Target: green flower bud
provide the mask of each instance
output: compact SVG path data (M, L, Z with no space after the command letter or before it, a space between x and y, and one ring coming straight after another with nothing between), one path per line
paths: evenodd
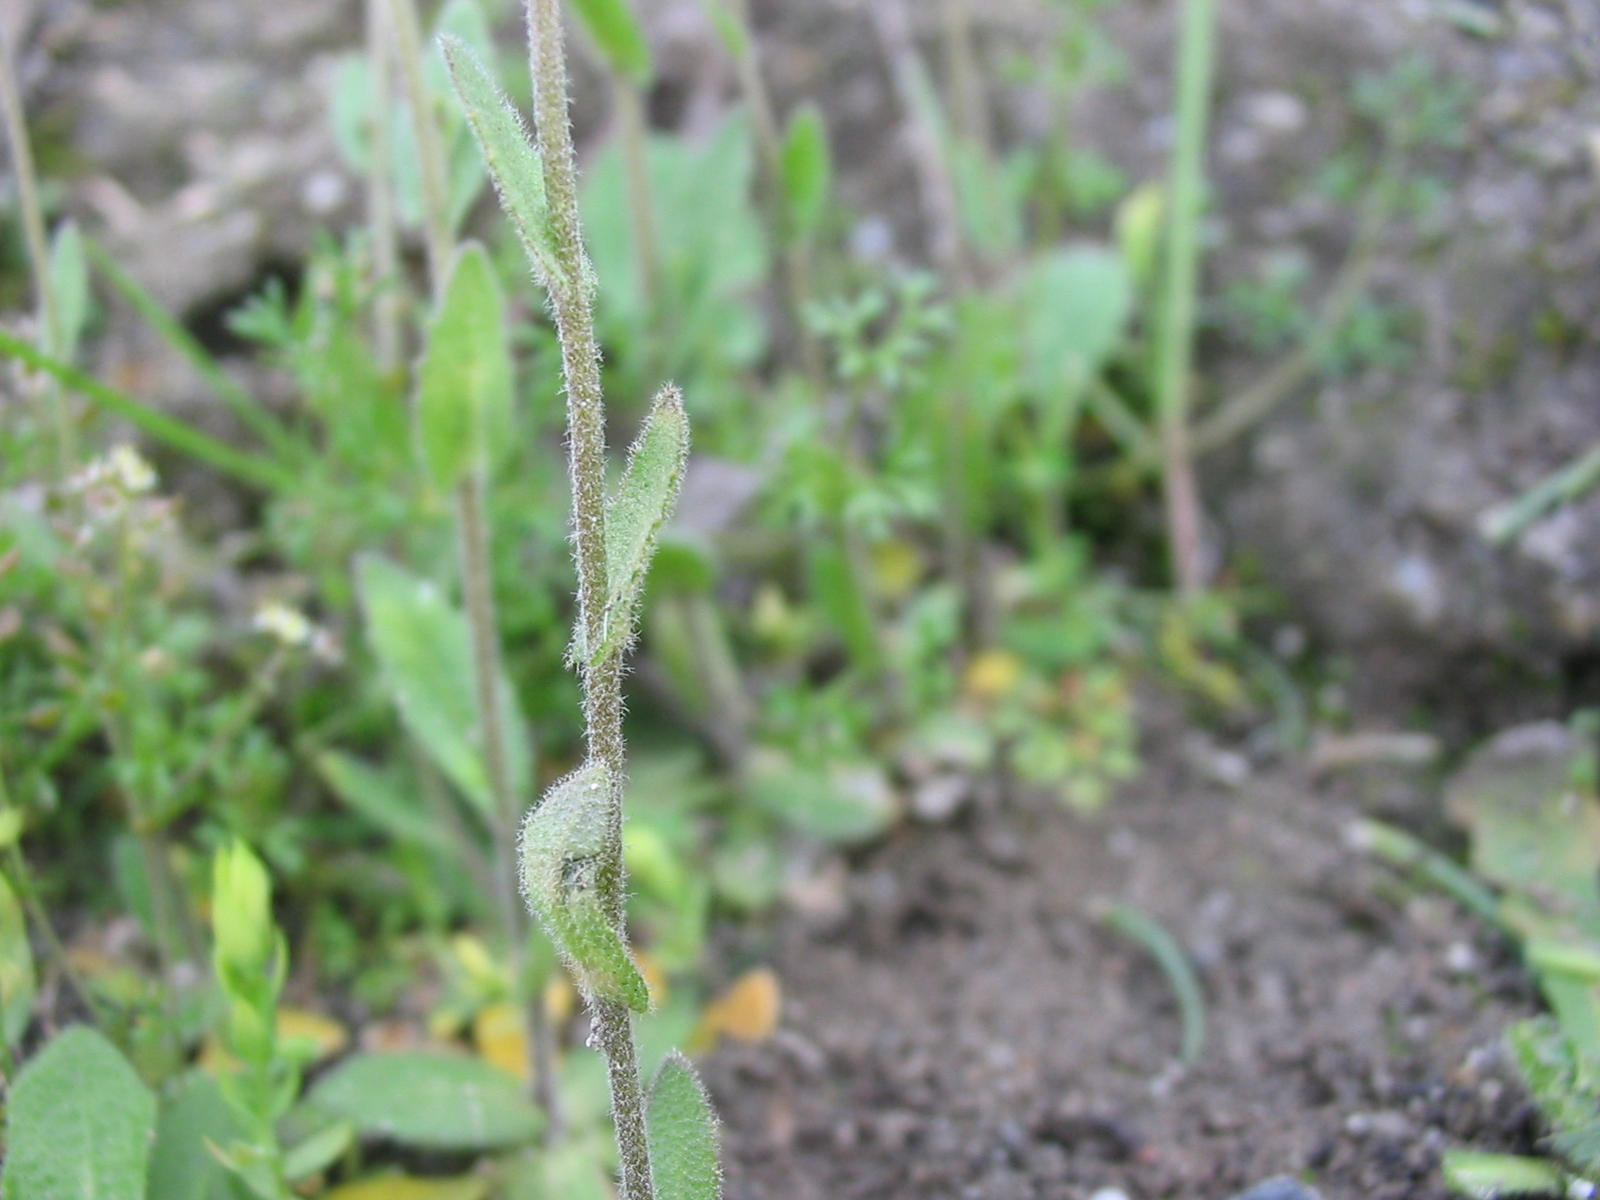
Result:
M246 977L265 975L271 965L275 941L271 912L271 884L266 868L243 841L235 839L219 851L214 862L213 883L213 920L215 943L215 958L219 974L225 979L234 974Z

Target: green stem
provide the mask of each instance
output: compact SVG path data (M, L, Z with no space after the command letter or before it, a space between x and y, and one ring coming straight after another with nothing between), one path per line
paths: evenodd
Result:
M515 870L520 807L511 772L508 737L498 691L502 670L498 620L494 603L485 474L480 462L459 485L457 496L457 546L472 647L473 673L484 759L495 810L494 839L491 874L503 944L515 996L524 1009L528 1035L528 1061L536 1092L549 1121L547 1135L556 1138L564 1123L551 1068L550 1032L542 1017L542 996L525 994L527 915L519 900Z
M63 343L63 332L50 276L50 256L38 184L9 34L4 21L0 21L0 103L12 155L26 245L31 265L41 330L40 341L50 354L60 353ZM76 441L72 416L59 387L51 387L43 400L51 410L56 435L58 477L64 478L76 460Z
M1190 444L1191 375L1200 250L1199 231L1204 181L1204 166L1214 62L1216 0L1185 0L1177 75L1177 137L1171 169L1165 286L1161 312L1157 370L1157 399L1160 422L1167 523L1174 575L1180 591L1191 595L1203 586L1200 538L1200 508Z
M446 287L454 251L454 237L449 218L448 164L425 79L422 36L413 0L389 0L394 49L418 147L419 165L424 213L423 224L429 274L435 299L441 298Z
M588 646L603 645L607 582L605 538L605 414L589 284L591 276L582 242L575 162L569 120L567 70L559 0L528 0L527 10L536 131L544 167L550 231L562 273L551 281L550 300L561 342L568 397L569 449L573 498L580 619ZM590 1002L594 1036L608 1062L613 1112L621 1161L620 1200L654 1200L644 1116L644 1098L630 1013L624 1005L597 996ZM582 671L589 758L608 769L620 790L626 765L622 723L621 654L608 654ZM612 817L596 873L602 901L620 933L625 933L623 918L622 804L618 795L610 803Z
M652 323L661 315L657 310L662 298L661 262L652 195L648 157L648 130L642 89L633 81L613 71L611 82L616 105L624 160L628 201L645 307Z
M985 162L990 160L989 117L973 36L973 16L970 0L942 0L943 34L955 121L959 136L977 148Z
M401 351L401 301L397 223L393 190L393 138L388 106L393 91L391 49L385 0L367 0L365 7L367 52L371 66L374 102L366 186L366 201L372 248L375 291L373 315L374 353L380 369L387 373L399 366Z

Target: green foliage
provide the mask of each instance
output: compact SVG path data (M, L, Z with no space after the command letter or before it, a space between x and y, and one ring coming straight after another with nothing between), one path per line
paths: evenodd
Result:
M559 261L550 230L543 164L517 110L502 92L482 60L464 43L448 36L440 40L452 83L504 210L547 290L565 285L565 273Z
M84 238L75 221L65 221L57 228L50 250L49 285L54 297L59 342L46 347L53 356L69 364L76 358L78 346L88 322L90 311L89 277Z
M357 574L370 644L407 731L487 821L495 810L481 748L476 698L473 685L470 631L464 614L449 604L435 586L377 557L368 557L358 563ZM531 776L531 752L509 683L502 679L498 690L511 754L513 787L523 793Z
M1566 1191L1567 1176L1547 1160L1511 1155L1474 1152L1451 1149L1444 1152L1440 1168L1446 1184L1455 1192L1475 1200L1498 1200L1502 1197L1563 1195Z
M796 109L790 120L781 149L780 169L788 226L795 238L805 241L816 237L824 218L832 184L832 163L826 125L820 109L813 104L805 104Z
M156 1099L116 1048L96 1030L76 1025L60 1034L24 1068L9 1091L6 1116L7 1157L0 1192L7 1200L142 1200L157 1112Z
M1186 1066L1192 1066L1199 1059L1204 1043L1206 1020L1203 993L1195 969L1180 945L1167 930L1147 914L1130 905L1119 903L1105 904L1099 917L1107 927L1136 943L1153 958L1165 977L1178 1002L1182 1025L1182 1034L1178 1060Z
M144 1195L149 1200L213 1200L226 1185L227 1170L209 1148L227 1146L239 1134L220 1089L210 1076L197 1070L178 1080L162 1100L151 1149Z
M715 1114L691 1063L675 1051L662 1061L650 1090L648 1116L650 1158L657 1200L719 1200L721 1193L721 1173L717 1155Z
M7 1047L17 1047L30 1022L37 989L37 977L22 906L9 882L0 875L0 1036Z
M584 644L581 624L575 633L576 660L592 665L624 650L635 636L639 605L660 531L674 509L689 455L689 425L680 392L669 386L658 395L630 452L624 474L606 509L606 566L608 593L605 601L602 643L591 649Z
M653 72L650 48L639 23L627 0L572 0L572 7L613 72L637 86L649 85Z
M352 1123L363 1137L386 1140L423 1150L468 1151L504 1147L532 1141L544 1124L542 1114L523 1096L516 1080L481 1060L462 1056L407 1051L365 1053L348 1059L316 1082L308 1094L309 1105Z
M483 247L469 243L458 254L443 298L430 323L425 351L418 369L416 415L421 456L436 487L446 492L460 483L475 464L487 461L490 442L505 439L512 400L513 370L504 319L504 303L494 270Z
M613 915L606 911L602 895L605 842L617 817L621 798L618 785L604 765L589 764L554 784L524 821L521 844L523 893L585 993L621 1001L642 1013L650 1008L649 992L619 933Z

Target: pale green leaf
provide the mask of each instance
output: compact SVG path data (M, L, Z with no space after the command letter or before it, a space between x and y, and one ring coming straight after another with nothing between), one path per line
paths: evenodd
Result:
M446 833L418 795L400 785L390 776L345 753L330 750L317 755L314 761L318 772L340 800L371 823L399 841L425 846L438 846L446 841Z
M355 1125L348 1120L330 1126L304 1140L285 1153L283 1161L283 1174L291 1184L308 1179L326 1169L341 1157L354 1142L356 1137Z
M806 103L799 108L792 117L781 148L780 171L790 231L797 238L808 239L815 235L825 212L831 186L832 166L826 125L820 110L815 104Z
M352 1123L363 1137L382 1139L421 1149L473 1151L524 1143L534 1139L544 1123L541 1113L527 1100L517 1079L480 1059L461 1055L410 1051L360 1054L347 1060L315 1083L308 1100L318 1109Z
M1553 1163L1543 1159L1503 1154L1484 1153L1452 1149L1444 1151L1441 1166L1444 1181L1451 1190L1472 1200L1496 1200L1501 1197L1541 1195L1559 1195L1565 1191L1565 1174Z
M378 557L364 557L358 564L358 583L370 643L406 728L446 776L486 818L493 819L494 804L482 755L469 628L465 615L448 602L435 586ZM522 718L508 680L497 680L514 788L519 794L527 788L531 773L531 752Z
M565 286L565 278L551 233L542 161L519 113L501 90L479 57L458 39L447 36L439 39L455 90L500 199L542 284L550 291Z
M6 1200L144 1200L147 1167L156 1123L156 1099L115 1047L100 1033L86 1026L73 1026L59 1035L24 1068L8 1095L6 1130L7 1155L1 1192Z
M50 250L49 284L55 307L60 345L51 345L50 352L57 358L70 363L75 357L78 345L88 321L90 299L88 266L82 234L76 223L68 220L57 229Z
M748 31L728 4L718 0L710 0L709 11L715 30L730 54L737 60L743 60L750 52L750 39Z
M602 644L584 651L583 658L592 665L624 649L634 636L637 612L659 533L675 506L689 452L689 424L680 393L670 385L659 393L631 450L628 463L615 495L608 501L606 518L607 581L608 587Z
M7 1045L15 1047L28 1027L37 987L36 970L23 911L20 902L4 876L0 876L0 1031ZM8 810L3 816L11 816L15 810Z
M758 747L749 754L741 781L743 792L751 803L803 834L846 845L870 840L892 824L899 814L893 792L881 766L870 761L801 764L774 747Z
M485 249L477 243L468 243L457 256L444 295L430 322L424 355L419 366L416 405L418 439L423 461L435 485L444 491L456 487L477 464L486 462L491 437L506 429L512 400L513 374L500 285Z
M224 1185L226 1169L208 1149L206 1145L227 1146L238 1135L229 1109L213 1077L197 1069L179 1081L176 1088L161 1104L148 1170L145 1196L151 1200L211 1200Z
M636 16L627 0L571 0L571 6L605 59L612 71L639 86L649 85L653 72L650 47Z
M717 1200L721 1195L721 1173L718 1159L716 1117L700 1081L688 1059L674 1051L664 1059L653 1082L648 1103L647 1128L651 1167L657 1200Z
M603 764L589 764L555 783L525 820L521 840L522 882L525 897L585 993L621 1001L637 1011L649 1010L649 991L601 899L606 882L599 877L606 864L607 839L620 799L615 780Z
M1022 331L1026 382L1038 398L1048 400L1078 390L1099 370L1121 342L1132 312L1133 290L1126 266L1118 255L1098 247L1081 246L1054 251L1034 264L1023 279L1022 300L1024 307Z

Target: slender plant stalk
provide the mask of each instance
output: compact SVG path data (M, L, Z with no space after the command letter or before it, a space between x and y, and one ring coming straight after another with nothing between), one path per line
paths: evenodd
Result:
M448 165L440 131L432 113L432 105L425 81L422 36L413 0L390 0L389 7L394 49L418 147L424 214L424 235L433 299L440 300L447 284L455 247L449 219Z
M783 250L777 260L781 292L787 304L789 321L800 351L802 367L809 378L820 385L824 371L821 347L804 319L804 309L812 294L812 273L808 254L790 228L783 212L782 141L772 99L761 67L758 49L748 11L748 0L726 0L725 10L738 29L742 50L735 63L740 89L750 109L761 173L761 191L770 239Z
M492 885L514 987L524 1004L530 1073L549 1122L547 1134L558 1138L564 1122L551 1067L549 1032L543 1019L542 995L524 996L528 917L519 900L513 848L516 844L521 806L511 776L509 746L497 684L502 675L499 627L493 595L486 483L481 460L459 485L457 495L457 546L472 647L474 681L484 759L495 810L494 853L491 870Z
M63 331L50 276L49 248L36 174L10 38L5 22L0 20L0 102L12 156L24 233L33 275L41 342L51 356L61 354ZM57 455L57 476L63 479L77 459L76 440L72 414L60 385L53 380L40 394L40 404L50 410L45 423L54 423Z
M648 128L644 97L641 86L612 70L611 79L623 153L629 207L645 307L652 320L660 316L658 309L662 296L661 257L654 210L648 160Z
M1166 515L1173 571L1180 592L1191 596L1204 586L1200 536L1200 506L1190 442L1191 375L1199 264L1199 227L1204 185L1204 164L1214 63L1216 0L1185 0L1177 75L1177 136L1171 171L1165 285L1160 320L1156 391L1160 419Z
M388 107L393 90L388 8L385 0L367 0L365 10L367 51L372 73L373 104L366 185L366 202L374 281L373 334L375 359L385 374L399 367L401 351L401 301L397 223L393 190L394 162L392 130Z
M905 120L909 147L918 176L920 196L932 257L963 289L970 280L960 223L956 186L945 154L939 129L926 111L925 97L933 95L925 67L916 48L905 0L874 0L868 6Z
M986 162L991 157L989 115L974 40L971 0L942 0L943 34L956 128L959 136L977 148Z
M579 615L587 646L600 647L604 641L607 571L605 536L605 414L586 258L579 219L576 168L569 120L567 69L559 0L528 0L527 11L536 133L544 169L550 233L562 274L551 280L550 301L561 341L568 402L569 450L574 509ZM621 1001L595 996L591 1012L594 1039L607 1060L614 1118L621 1160L621 1200L654 1200L642 1086L630 1011ZM582 678L589 758L608 769L620 789L626 766L622 723L621 654L607 654L585 664ZM597 865L597 883L603 908L618 932L623 933L622 805L617 797Z
M528 918L518 899L514 857L521 804L512 784L508 737L498 696L498 681L501 677L499 627L493 598L486 470L480 459L458 486L456 500L457 550L472 646L474 684L484 761L495 812L491 875L504 951L524 1017L530 1075L547 1119L546 1140L558 1140L564 1129L563 1111L553 1072L552 1034L544 1018L541 995L524 995ZM430 289L437 303L445 295L454 256L454 238L448 215L447 166L437 122L433 119L424 80L421 41L412 0L391 0L395 47L419 148Z

